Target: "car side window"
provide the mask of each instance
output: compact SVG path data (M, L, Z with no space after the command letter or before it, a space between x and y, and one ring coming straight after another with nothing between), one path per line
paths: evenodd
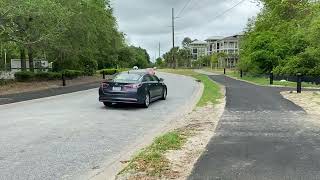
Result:
M151 77L149 75L145 75L143 78L143 82L147 82L152 81Z

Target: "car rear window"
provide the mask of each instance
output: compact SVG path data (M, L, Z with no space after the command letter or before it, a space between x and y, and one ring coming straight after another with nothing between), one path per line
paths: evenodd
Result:
M130 82L136 82L140 80L141 76L142 75L137 74L121 73L122 74L118 74L113 80L115 82L125 82L123 83Z

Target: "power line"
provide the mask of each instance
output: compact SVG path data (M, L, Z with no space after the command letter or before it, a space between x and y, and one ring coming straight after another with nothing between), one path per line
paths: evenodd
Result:
M191 2L193 0L189 0L180 11L177 16L177 17L181 17L180 16Z
M212 21L215 20L220 17L224 15L235 8L247 0L242 0L240 1L236 4L223 12L220 14L211 19Z

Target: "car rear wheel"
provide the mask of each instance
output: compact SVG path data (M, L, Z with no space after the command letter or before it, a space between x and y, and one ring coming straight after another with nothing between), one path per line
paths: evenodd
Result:
M165 100L166 100L167 96L167 89L165 87L163 90L162 98L160 99Z
M148 92L145 97L145 100L143 106L144 108L148 108L150 104L150 95Z
M112 105L112 103L108 102L103 102L103 104L107 107L111 107Z

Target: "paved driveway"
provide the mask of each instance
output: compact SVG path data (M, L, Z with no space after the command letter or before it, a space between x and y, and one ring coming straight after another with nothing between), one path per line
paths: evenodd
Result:
M98 102L98 90L96 89L31 101L0 106L0 180L20 180L37 179L41 180L74 179L87 179L91 171L97 171L113 161L120 153L128 151L128 147L137 141L143 142L142 137L155 129L168 123L168 118L174 116L176 112L185 108L190 102L191 97L198 90L199 86L193 79L181 76L165 74L161 74L160 77L164 78L168 86L168 97L167 101L159 101L151 105L149 109L131 107L109 108L105 108L102 104Z
M227 98L226 109L218 126L216 134L207 147L207 151L202 156L197 163L189 180L207 180L211 179L232 180L305 180L313 180L320 179L320 129L319 125L308 121L308 117L302 109L286 99L282 98L279 88L265 87L261 87L240 81L234 80L224 76L209 76L214 80L226 86L226 94Z

